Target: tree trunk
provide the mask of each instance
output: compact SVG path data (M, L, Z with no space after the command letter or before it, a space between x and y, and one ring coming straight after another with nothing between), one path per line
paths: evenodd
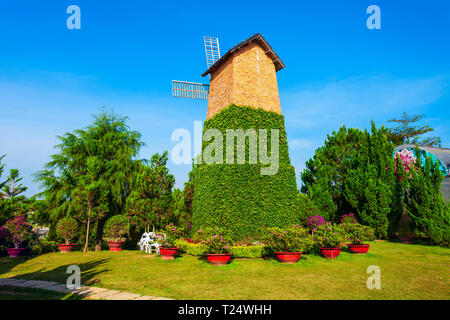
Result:
M97 223L96 243L95 247L95 251L101 251L102 245L103 229L104 223L104 219L99 219Z
M87 252L88 248L89 237L90 225L90 213L91 211L89 207L88 212L88 218L87 222L86 235L85 246L83 250L83 252Z

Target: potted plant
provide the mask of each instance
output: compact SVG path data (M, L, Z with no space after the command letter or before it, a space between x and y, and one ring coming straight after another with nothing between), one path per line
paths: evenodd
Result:
M374 230L368 226L364 226L358 223L344 223L340 225L344 231L344 233L348 242L347 245L351 253L364 254L368 252L370 245L362 243L365 241L370 241L374 240Z
M122 246L125 241L125 235L128 231L128 223L126 218L122 215L115 215L108 219L105 225L104 229L106 237L107 242L110 248L109 251L122 251Z
M313 244L312 236L310 235L308 230L298 225L294 225L285 229L281 229L277 227L268 229L268 234L266 238L266 244L272 248L276 255L278 260L283 263L296 263L300 259L302 252L304 252L311 248Z
M227 240L223 236L220 232L216 226L216 232L212 232L212 234L208 232L209 235L203 239L202 243L206 245L207 249L205 255L209 263L216 266L222 265L226 265L231 259L230 246Z
M321 252L325 258L334 259L340 254L341 248L344 243L345 245L345 237L342 229L339 225L335 225L330 223L326 223L317 227L313 234L314 241L317 243Z
M71 240L74 239L78 229L78 225L76 221L72 218L62 218L57 224L56 228L56 232L57 236L66 242L63 244L57 244L59 250L63 253L71 252L76 245L75 243L71 243Z
M32 228L25 220L24 216L17 216L19 217L12 218L7 221L4 226L4 235L7 242L14 244L14 248L6 248L8 253L9 257L18 257L24 255L28 248L22 248L20 247L27 238L28 238Z
M162 260L174 260L179 248L175 246L175 241L183 236L184 230L182 227L178 227L172 224L170 224L165 227L165 237L160 238L160 244L159 251L162 257Z

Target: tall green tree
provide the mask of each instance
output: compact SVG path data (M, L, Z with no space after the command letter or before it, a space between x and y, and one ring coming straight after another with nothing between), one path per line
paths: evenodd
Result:
M172 191L175 181L174 177L169 172L167 166L168 156L168 152L166 151L161 155L157 153L152 156L149 166L141 163L139 172L135 177L136 181L131 192L126 201L126 211L129 218L132 223L139 231L147 227L152 226L153 230L160 228L171 221L172 211Z
M387 130L383 127L377 129L373 121L371 131L341 127L338 131L328 135L324 146L316 150L315 156L306 163L306 167L301 176L303 181L302 191L310 196L322 215L327 219L337 222L342 215L351 212L356 213L359 221L374 228L378 237L382 238L386 237L389 225L389 217L393 198L392 189L394 164L392 154L394 146L387 140Z
M388 137L396 146L404 144L414 144L422 146L438 146L442 143L440 138L435 136L433 137L423 137L424 134L429 133L435 130L428 125L421 126L419 125L414 125L426 117L423 115L410 115L404 112L399 119L395 118L387 121L398 124L392 128L391 127Z
M86 230L86 239L89 239L89 232L95 233L95 250L101 250L104 223L109 216L122 213L125 205L125 199L131 191L131 178L139 163L136 159L140 149L145 144L140 140L141 136L137 131L131 131L126 123L128 118L117 115L113 112L102 112L94 117L94 121L92 125L58 137L61 143L56 146L59 152L51 156L52 160L36 175L36 179L44 189L39 195L44 198L50 221L55 224L57 220L65 216L73 216L90 225ZM95 221L94 225L90 224Z
M411 231L417 236L423 238L428 238L432 244L450 246L450 214L449 210L450 206L447 206L440 190L443 178L438 162L434 163L429 157L426 157L426 162L424 166L420 157L417 158L409 180L409 195L407 203L407 208L410 218L410 223ZM416 148L416 155L420 151Z

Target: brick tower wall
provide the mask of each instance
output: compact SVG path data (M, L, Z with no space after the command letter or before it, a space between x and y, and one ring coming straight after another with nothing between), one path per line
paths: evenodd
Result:
M259 108L281 114L281 110L278 89L275 66L271 59L257 42L254 42L233 53L217 70L212 73L211 77L209 99L208 104L207 119L211 118L219 111L233 103L239 106L247 106L255 108Z

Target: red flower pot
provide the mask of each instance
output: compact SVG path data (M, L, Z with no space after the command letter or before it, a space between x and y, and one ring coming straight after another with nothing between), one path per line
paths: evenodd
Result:
M370 244L347 244L347 246L349 250L351 253L360 254L365 254L368 252Z
M301 256L301 252L275 252L276 255L279 261L283 263L288 263L292 264L297 262L299 260Z
M6 250L8 254L8 256L14 258L22 256L24 256L26 251L27 251L27 248L6 248Z
M76 245L77 244L57 244L59 250L63 253L67 253L73 251L73 250Z
M175 256L179 248L180 247L161 247L160 246L159 251L162 257L162 260L174 260L175 258Z
M319 248L324 257L330 259L334 259L340 254L341 248L323 248L321 247Z
M110 248L109 251L122 251L122 246L125 241L107 241L108 244Z
M207 259L210 264L215 265L225 265L230 261L231 257L231 253L225 253L223 254L206 254Z

